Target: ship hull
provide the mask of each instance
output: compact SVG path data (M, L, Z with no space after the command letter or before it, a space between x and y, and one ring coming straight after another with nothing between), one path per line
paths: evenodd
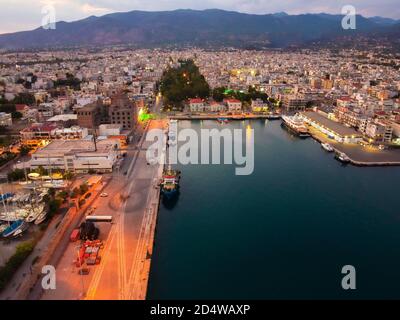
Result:
M177 188L170 190L162 189L162 191L163 197L164 197L169 200L170 199L174 198L177 194Z
M284 121L283 121L281 125L284 128L291 133L302 139L304 139L310 137L310 134L305 132L301 132L297 130Z

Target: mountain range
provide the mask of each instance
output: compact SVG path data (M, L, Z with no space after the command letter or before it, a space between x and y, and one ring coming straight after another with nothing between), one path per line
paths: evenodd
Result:
M130 45L138 47L177 46L184 46L188 45L203 47L224 46L243 47L270 48L300 46L315 42L330 41L342 37L355 38L359 35L398 40L400 36L400 20L378 17L366 18L357 14L356 30L344 30L341 25L342 15L321 14L311 14L289 15L283 12L273 14L255 15L215 9L208 10L182 10L155 12L135 11L109 14L99 17L93 16L73 22L57 22L55 30L51 29L38 28L34 30L0 35L0 48L7 49L60 48L82 46Z

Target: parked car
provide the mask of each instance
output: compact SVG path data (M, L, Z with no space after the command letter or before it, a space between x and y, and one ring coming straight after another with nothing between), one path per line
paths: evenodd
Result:
M101 193L100 196L101 197L108 197L108 194L104 192L105 193Z

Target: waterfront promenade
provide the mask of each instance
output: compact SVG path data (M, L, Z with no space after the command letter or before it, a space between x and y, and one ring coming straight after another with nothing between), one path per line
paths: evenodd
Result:
M361 166L400 166L400 149L389 149L381 150L374 146L364 146L357 144L344 144L328 138L327 136L313 128L309 126L309 131L313 138L319 142L329 143L337 152L341 152L346 154L350 158L350 162L354 165Z
M180 120L216 120L220 118L222 118L232 120L243 120L268 119L272 118L272 116L267 114L255 114L251 113L241 114L231 114L233 115L225 114L199 114L197 115L187 114L181 113L183 114L179 114L169 115L170 120L171 119Z

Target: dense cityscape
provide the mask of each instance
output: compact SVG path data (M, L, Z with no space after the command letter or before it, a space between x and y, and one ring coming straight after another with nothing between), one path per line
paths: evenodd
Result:
M114 46L68 49L3 50L0 57L0 201L0 299L89 300L145 300L149 295L148 286L154 272L153 259L159 214L172 214L185 196L185 185L179 190L180 179L186 183L191 171L183 166L173 167L164 163L150 163L145 153L151 147L145 136L153 129L163 130L166 140L166 149L172 147L180 128L190 127L231 128L242 126L248 130L261 124L274 129L273 134L300 146L299 163L311 146L298 143L318 141L318 154L331 155L326 168L340 163L339 169L354 167L358 170L396 169L400 164L400 53L382 48L304 48L248 50L234 47L203 48L199 47L139 49L121 45ZM57 289L47 290L41 280L44 266L53 266L57 272ZM155 291L158 285L154 284L149 296L164 297ZM276 122L280 125L279 131L274 127ZM266 141L256 139L256 144ZM244 180L235 180L234 185Z

